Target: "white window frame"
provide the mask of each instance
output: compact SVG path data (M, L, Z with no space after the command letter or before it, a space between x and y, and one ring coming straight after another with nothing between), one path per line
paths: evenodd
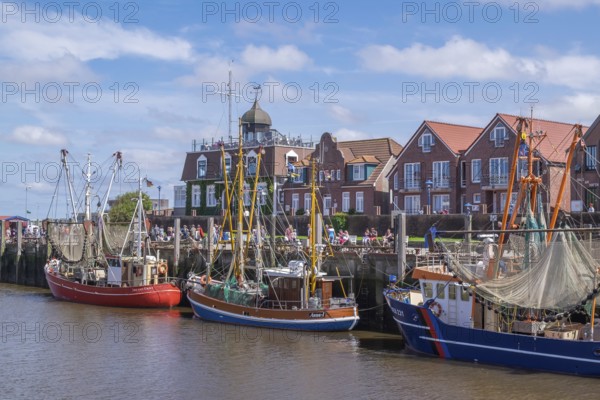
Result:
M343 192L342 195L342 212L348 212L350 208L350 192Z
M206 188L206 203L207 207L216 207L217 205L216 192L216 186L214 185L207 185Z
M206 156L202 155L197 159L197 177L198 179L203 178L205 178L207 173L207 160ZM204 166L202 170L200 166L200 165L202 162ZM200 173L203 172L202 174Z
M353 180L356 181L364 180L364 164L355 164L351 166L353 167Z
M341 169L337 169L337 180L340 181L341 181Z
M192 185L191 207L195 208L197 207L201 207L201 190L200 185Z
M433 135L428 131L424 132L419 138L418 142L418 146L422 148L422 153L427 153L431 152L431 147L435 145L435 141Z
M257 172L257 155L252 149L246 156L247 175L250 176L255 176ZM253 165L254 163L254 169L252 172L250 167L251 165L250 160L254 160Z
M418 214L421 209L420 199L421 201L421 199L419 195L408 195L404 197L404 211L408 214Z
M294 193L292 194L291 203L291 207L294 212L295 213L299 208L299 195L298 193Z
M305 213L311 210L311 194L309 193L305 193L304 196L304 207Z
M404 189L419 189L421 186L421 163L405 163L404 166Z
M179 186L174 186L174 208L185 208L186 204L186 186L184 185L177 185Z
M262 206L266 205L267 203L267 198L269 197L268 193L267 184L266 182L259 182L257 186L258 193L257 194L257 202Z
M448 194L436 194L432 196L432 211L438 213L439 213L445 209L445 210L449 211L450 209L450 195Z
M304 174L305 172L305 168L296 168L295 177L294 175L293 182L296 183L303 183Z
M497 158L489 158L489 175L490 185L508 185L508 157L501 157Z
M473 203L476 204L480 204L481 202L481 193L474 193L473 196Z
M393 188L396 192L399 188L399 176L398 172L395 172L393 178Z
M494 146L498 148L499 147L504 147L504 143L508 140L508 133L506 127L500 124L499 124L494 127L490 134L490 140L494 142Z
M481 175L482 170L481 168L482 164L482 160L480 159L473 159L471 162L471 182L474 183L480 183L481 181Z
M231 167L232 159L231 155L227 153L225 153L225 170L224 174L222 170L223 166L223 160L221 157L221 171L223 175L226 174L228 174L229 175L231 171Z
M450 161L436 161L432 163L433 180L433 188L450 188Z
M503 214L506 201L506 198L507 192L501 192L500 195L500 202L499 206L501 214L502 212ZM511 200L509 206L509 211L512 213L513 210L517 200L518 193L511 193Z
M364 212L364 192L356 192L356 205L355 210L358 212Z

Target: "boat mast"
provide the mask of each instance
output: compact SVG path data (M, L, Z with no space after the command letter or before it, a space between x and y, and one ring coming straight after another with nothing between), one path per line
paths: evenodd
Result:
M69 152L65 149L61 149L61 160L64 169L66 178L72 212L71 218L72 222L77 222L77 214L75 206L74 196L71 178L68 164L66 159Z
M143 206L142 197L142 179L140 174L138 185L138 200L137 209L138 225L136 241L136 250L138 258L142 256L141 249L142 251L142 210ZM178 235L178 232L174 233Z
M242 122L240 117L239 122L239 134L238 153L237 172L236 174L238 179L237 184L237 215L236 238L235 265L234 263L234 276L238 282L243 282L244 265L243 254L243 228L244 206L244 170L242 140Z
M310 238L311 260L311 268L309 277L310 289L310 295L313 296L316 288L316 279L318 271L318 258L316 242L316 226L317 216L316 193L316 172L317 168L316 163L316 159L312 156L311 183L311 204L310 221L311 233ZM305 296L305 301L307 300L308 296Z
M92 154L88 153L87 162L86 182L85 195L85 220L90 222L91 218L91 155Z

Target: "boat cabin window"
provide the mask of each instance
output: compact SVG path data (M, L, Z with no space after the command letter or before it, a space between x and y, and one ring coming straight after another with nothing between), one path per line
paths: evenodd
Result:
M437 297L439 299L445 299L445 286L447 286L443 283L437 283L436 287Z
M297 280L295 279L294 278L291 282L291 289L296 289L297 287Z
M466 288L464 287L462 287L461 290L461 300L464 301L469 301L469 297L470 297L468 293Z
M427 298L433 298L433 288L432 283L426 282L423 287L424 293L424 297Z
M455 300L456 298L456 285L449 285L449 299L451 300Z

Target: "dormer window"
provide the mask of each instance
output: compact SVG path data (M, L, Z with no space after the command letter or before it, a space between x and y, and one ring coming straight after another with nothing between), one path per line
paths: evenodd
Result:
M353 180L355 181L364 180L364 165L362 164L355 164L357 165L353 165Z
M197 178L204 178L206 177L207 169L207 158L203 155L198 158L197 163Z
M508 135L505 127L501 125L499 125L494 128L490 134L490 141L494 141L495 147L504 147L504 143L508 140Z
M230 155L226 153L225 156L225 172L226 174L230 174L231 170L231 155ZM221 167L222 169L222 165L221 163Z
M418 146L421 147L423 152L426 153L431 152L431 146L435 145L434 139L432 134L428 132L427 132L422 135L419 138L418 142Z
M254 151L250 151L247 155L246 157L247 173L250 177L256 175L257 163L257 156L255 152Z

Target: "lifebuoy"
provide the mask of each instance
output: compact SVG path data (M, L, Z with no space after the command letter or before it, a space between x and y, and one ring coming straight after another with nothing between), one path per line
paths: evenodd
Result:
M207 281L207 279L206 275L202 275L201 277L200 275L200 283L202 286L206 285Z
M440 304L440 303L433 301L429 306L429 308L433 314L437 317L439 317L442 313L443 310L441 305Z
M166 274L167 270L166 266L164 264L160 264L158 269L159 273L160 274L162 275Z

